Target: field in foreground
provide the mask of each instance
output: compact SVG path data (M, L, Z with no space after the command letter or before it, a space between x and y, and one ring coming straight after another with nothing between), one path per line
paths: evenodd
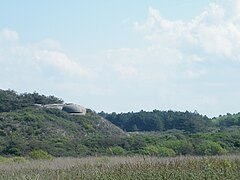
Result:
M239 179L240 175L240 156L218 156L214 157L186 157L166 158L144 157L99 157L77 158L57 158L53 160L37 160L22 162L12 162L0 163L0 179L30 179L42 180L65 179L87 179L91 180L96 179L125 179L123 180L132 179L201 179Z

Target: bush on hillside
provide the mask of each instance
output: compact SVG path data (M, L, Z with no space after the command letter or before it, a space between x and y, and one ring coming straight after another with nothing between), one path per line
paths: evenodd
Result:
M168 157L172 156L171 157L176 155L175 151L173 149L165 147L150 145L149 145L143 148L143 154L147 155L151 155L164 157Z
M216 142L214 142L209 140L205 140L201 142L195 146L196 153L199 155L221 155L227 153L227 151L223 148Z
M35 150L31 152L30 151L30 155L29 153L30 158L35 159L46 159L51 160L53 157L52 156L48 154L48 152L41 150Z
M113 155L122 155L126 154L125 148L124 150L123 148L118 146L113 146L115 147L109 147L108 152L109 153L111 153Z

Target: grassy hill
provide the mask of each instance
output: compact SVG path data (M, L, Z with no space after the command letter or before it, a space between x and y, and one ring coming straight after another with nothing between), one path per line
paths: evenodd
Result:
M77 116L71 115L63 111L56 109L51 109L35 107L32 104L39 103L43 104L52 103L62 103L63 101L52 96L48 97L36 93L30 94L19 95L12 91L0 91L0 136L0 153L7 155L28 155L31 151L39 149L46 151L52 155L57 156L72 156L91 155L97 152L100 153L107 146L112 142L108 139L114 139L126 136L126 134L122 130L98 115L93 111L88 109L85 116Z
M137 113L123 113L119 114L113 113L109 114L102 112L98 114L88 108L86 115L82 116L71 115L61 110L34 106L34 104L41 104L64 103L61 99L51 96L40 95L36 92L32 93L19 94L10 90L0 90L0 156L44 156L46 152L56 157L63 156L81 156L104 155L132 155L136 154L160 156L193 155L217 155L235 153L240 153L240 126L234 122L239 122L239 114L222 116L212 119L197 113L185 112L163 111L155 110L151 112L141 111Z

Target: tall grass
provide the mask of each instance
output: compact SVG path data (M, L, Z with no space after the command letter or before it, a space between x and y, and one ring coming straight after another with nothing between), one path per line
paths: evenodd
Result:
M37 160L22 162L8 162L0 163L0 179L27 180L33 179L37 180L72 179L94 180L95 179L129 180L138 179L167 179L208 179L212 180L223 179L239 179L240 175L240 156L217 156L213 157L185 157L167 158L145 157L99 157L77 158L58 158L51 160Z

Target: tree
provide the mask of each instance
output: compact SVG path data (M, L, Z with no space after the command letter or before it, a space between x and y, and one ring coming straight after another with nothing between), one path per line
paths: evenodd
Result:
M218 143L208 140L205 140L201 142L195 146L196 153L199 155L221 155L227 153L227 151L221 147Z

